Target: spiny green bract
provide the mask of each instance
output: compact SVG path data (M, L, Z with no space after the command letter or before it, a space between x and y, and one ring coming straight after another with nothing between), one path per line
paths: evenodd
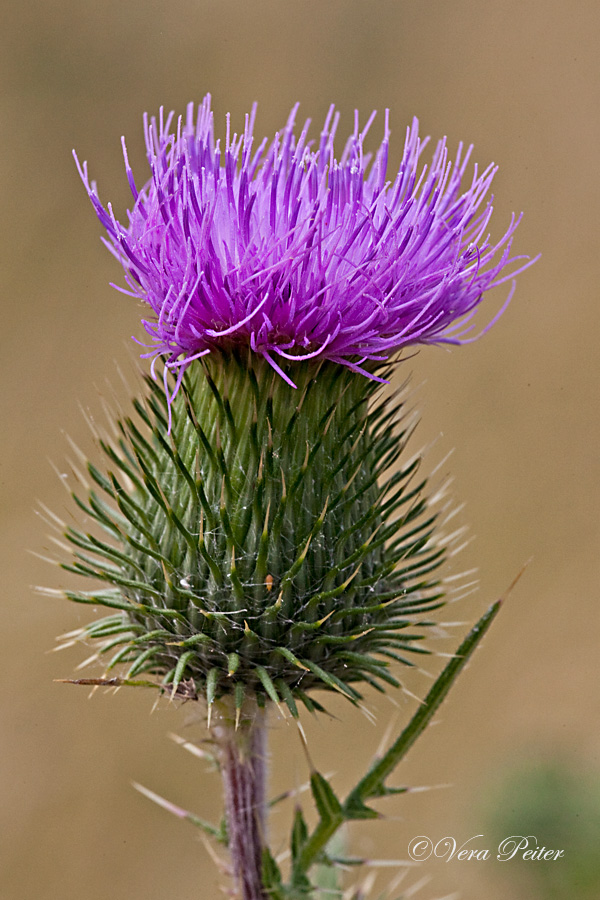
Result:
M360 699L357 682L398 684L389 671L389 659L411 664L404 654L423 650L415 645L423 636L423 614L441 605L441 594L432 574L444 553L431 539L434 518L413 478L418 459L402 469L395 466L407 441L407 426L398 425L403 400L387 398L380 385L337 364L307 361L293 365L294 390L258 356L232 352L191 364L170 407L163 387L149 379L147 399L134 401L136 416L119 421L120 440L100 443L108 461L106 474L88 464L96 488L77 502L109 538L68 528L65 535L76 548L74 563L63 567L105 582L106 587L88 592L65 591L70 600L113 608L115 614L86 626L81 635L98 640L109 671L121 663L126 666L125 682L143 674L183 695L205 694L209 707L219 695L232 694L239 709L247 693L286 704L294 716L298 698L311 709L322 707L306 693L315 688L336 689L354 702Z

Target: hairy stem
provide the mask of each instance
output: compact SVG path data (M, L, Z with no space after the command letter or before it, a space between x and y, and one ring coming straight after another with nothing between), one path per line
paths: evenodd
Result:
M223 781L225 809L233 878L237 896L242 900L266 900L262 876L262 857L266 836L266 808L265 801L266 779L266 713L254 704L245 706L237 724L232 704L224 699L215 704L211 733L217 745Z

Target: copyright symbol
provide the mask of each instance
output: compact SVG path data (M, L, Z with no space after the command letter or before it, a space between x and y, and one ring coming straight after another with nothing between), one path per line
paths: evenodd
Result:
M422 861L428 859L433 850L433 843L429 837L420 835L414 838L410 842L408 848L408 853L411 859L415 861Z

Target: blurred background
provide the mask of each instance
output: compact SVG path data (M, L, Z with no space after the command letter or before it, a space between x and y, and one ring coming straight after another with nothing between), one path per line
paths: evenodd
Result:
M396 783L446 787L386 801L391 822L366 823L349 834L352 852L406 860L411 837L470 839L491 850L508 834L534 834L542 844L566 851L564 863L430 860L407 874L404 886L431 877L417 896L426 900L459 891L463 900L510 900L600 896L587 845L598 832L600 737L598 559L598 350L599 56L600 6L591 0L447 0L444 4L414 0L101 0L97 2L12 0L3 6L0 114L3 276L2 325L1 511L3 592L0 716L0 881L2 896L14 900L129 898L199 900L220 895L216 870L196 832L133 791L132 779L209 818L220 813L218 778L166 737L170 731L198 740L203 732L165 702L152 712L152 696L124 690L113 696L52 682L72 674L86 648L51 655L55 635L83 625L88 611L32 593L31 584L68 585L68 579L26 552L47 552L47 527L33 512L39 499L63 518L71 516L65 432L93 458L98 459L81 407L97 417L111 391L126 402L119 368L135 388L136 348L128 336L141 334L138 308L107 285L121 270L100 244L100 229L76 173L70 149L87 159L102 196L122 215L129 200L119 138L124 133L138 182L143 180L142 112L176 109L211 92L220 134L228 111L238 129L253 100L259 103L257 134L273 134L297 99L318 130L332 100L342 111L341 136L351 130L353 110L392 109L392 170L399 160L406 123L417 114L424 134L475 143L475 161L496 163L494 234L501 235L512 212L525 211L515 250L543 258L521 277L510 309L483 341L460 350L424 349L410 361L423 418L413 447L432 444L424 464L431 469L447 457L437 476L454 475L453 491L474 539L454 563L456 571L478 567L480 590L442 616L464 624L436 648L450 653L473 618L505 590L528 558L533 561L431 730L408 756ZM344 792L368 762L396 710L391 701L371 697L376 724L343 704L330 704L338 719L305 722L314 763ZM308 769L294 727L273 720L274 791L306 779ZM289 809L273 820L273 847L282 847ZM430 682L424 674L410 673L406 687L422 696ZM397 700L400 724L416 704L403 695ZM488 299L484 319L501 306L503 292ZM434 674L442 662L433 658L425 667Z

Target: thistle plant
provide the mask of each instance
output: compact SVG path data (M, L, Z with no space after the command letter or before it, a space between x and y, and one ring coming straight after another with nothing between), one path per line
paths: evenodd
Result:
M367 801L392 792L386 779L428 722L498 610L496 603L466 637L415 716L343 801L315 769L310 780L318 821L311 831L299 806L293 816L290 871L283 870L269 849L267 827L265 720L271 708L298 719L300 706L322 713L324 691L336 692L358 705L367 684L381 691L398 689L400 670L428 651L425 639L445 598L440 567L447 543L436 527L436 512L418 472L420 458L403 459L414 421L405 408L405 392L386 388L404 348L420 344L463 344L475 339L473 317L487 289L508 282L511 300L515 276L532 262L510 254L517 217L496 244L488 237L494 165L465 179L471 151L459 146L454 163L440 140L428 165L420 162L425 145L413 120L396 178L387 176L389 133L387 113L383 142L372 156L363 147L373 116L361 130L358 120L338 160L333 149L339 115L331 108L317 142L309 141L309 121L296 133L296 107L272 142L253 143L254 108L239 136L227 125L224 143L215 140L209 96L197 110L190 104L186 117L144 120L150 179L138 189L122 145L133 204L124 225L101 202L85 163L78 168L106 236L104 242L123 267L127 293L146 309L144 358L152 359L144 393L116 423L116 439L98 438L105 465L87 464L89 488L74 496L88 524L64 532L75 553L63 568L93 580L92 590L65 589L65 596L110 611L68 638L93 643L105 667L101 678L76 679L84 683L149 686L177 701L195 701L205 710L207 735L224 780L225 818L221 826L199 825L228 846L233 890L243 900L314 897L316 870L340 865L329 843L344 822L377 816Z

